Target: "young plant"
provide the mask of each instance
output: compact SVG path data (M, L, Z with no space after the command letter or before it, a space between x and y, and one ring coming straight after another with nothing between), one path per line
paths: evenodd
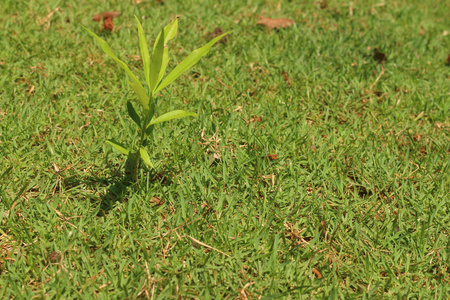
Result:
M137 17L136 18L138 25L138 33L143 64L145 80L147 85L148 92L144 87L139 80L128 67L124 62L117 58L107 43L96 35L96 34L85 28L95 39L99 44L105 53L113 59L123 69L130 79L130 85L136 94L142 109L140 115L136 110L131 102L127 101L127 108L128 114L138 127L139 131L137 147L129 149L118 143L111 140L106 141L122 154L127 155L127 160L125 166L125 181L130 182L136 182L138 178L138 171L140 158L149 168L154 168L149 155L145 148L152 134L155 125L164 122L175 119L191 116L197 116L197 114L180 110L171 111L156 117L157 105L157 93L169 85L183 73L199 61L201 57L207 54L210 50L212 46L229 33L225 33L215 38L202 47L195 50L189 55L179 64L163 79L164 74L169 61L168 48L167 43L176 36L178 27L178 18L174 19L170 24L163 28L157 37L151 52L149 52L143 29Z

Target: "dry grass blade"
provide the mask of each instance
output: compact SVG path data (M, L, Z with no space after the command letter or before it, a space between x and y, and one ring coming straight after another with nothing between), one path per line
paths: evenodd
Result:
M207 248L213 250L222 254L226 256L231 258L231 256L219 250L218 249L208 245L198 240L191 236L187 235L186 236L188 237L194 242L196 243L193 245L197 244Z

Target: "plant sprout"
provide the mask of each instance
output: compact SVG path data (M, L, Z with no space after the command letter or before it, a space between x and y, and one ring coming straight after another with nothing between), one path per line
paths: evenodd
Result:
M149 168L155 168L146 149L147 144L156 124L175 119L191 116L197 116L196 113L179 110L174 110L163 114L156 117L157 99L156 94L169 85L183 73L195 64L205 55L210 51L211 47L230 32L218 36L202 47L195 50L189 55L179 64L163 79L169 61L168 48L167 43L176 36L178 27L178 18L174 19L170 24L163 28L157 37L151 52L149 52L142 26L136 16L138 26L138 33L146 83L147 84L148 92L126 64L117 57L105 41L89 30L85 28L95 39L99 44L105 53L113 59L123 69L130 79L130 85L136 94L138 101L142 107L141 113L138 113L130 101L127 102L127 108L128 114L137 125L139 129L138 143L136 148L129 149L117 142L110 140L106 141L122 154L127 155L127 160L125 166L125 182L136 182L138 178L138 171L140 158Z

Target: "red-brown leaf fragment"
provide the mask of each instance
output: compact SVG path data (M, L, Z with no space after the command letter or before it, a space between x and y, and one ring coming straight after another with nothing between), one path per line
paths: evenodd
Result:
M323 276L322 275L317 269L313 268L312 267L312 271L316 276L318 278L322 278Z
M291 80L287 73L284 71L282 71L282 72L284 76L284 81L288 84L289 88L292 84Z
M105 12L94 15L93 20L94 21L98 22L102 20L102 19L109 18L114 18L119 16L120 14L120 12L118 11L109 11Z
M117 11L106 11L108 12L101 13L94 15L93 20L93 21L100 22L102 19L103 21L103 29L108 31L112 31L114 28L114 27L112 19L119 16L121 12Z
M153 197L150 199L150 203L155 206L162 206L160 205L164 204L164 200L163 200L159 197Z
M320 2L320 8L322 9L326 9L328 6L327 0L324 0Z
M293 25L294 23L294 21L290 19L284 18L276 19L266 18L262 16L261 16L257 24L260 25L264 26L270 29L276 29L285 28Z
M60 253L56 252L57 251L52 251L54 252L51 252L48 256L49 261L53 264L54 263L59 263L61 261L61 257Z
M278 158L279 154L273 153L275 154L271 154L265 155L265 158L272 160L276 160Z
M421 24L420 28L421 28L419 33L421 34L419 35L425 35L425 33L426 33L424 28Z
M94 15L92 20L97 22L101 21L103 17L103 13L98 14Z
M252 123L257 122L261 122L262 120L262 118L257 116L254 116L251 120L250 118L250 122L254 122Z
M112 18L109 17L104 19L103 28L104 30L112 32L112 31L114 28L114 27L113 23Z

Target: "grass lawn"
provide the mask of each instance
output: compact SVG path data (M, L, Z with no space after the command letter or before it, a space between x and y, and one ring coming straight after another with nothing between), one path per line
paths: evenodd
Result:
M2 0L0 16L0 298L157 299L326 299L383 298L414 299L446 299L450 293L450 66L445 64L450 52L449 1L414 0L382 1L347 1L227 0L166 0L161 4L151 0L106 1ZM128 187L121 182L125 158L104 141L110 138L131 145L138 128L126 114L126 102L137 98L129 89L127 77L103 51L81 25L99 34L144 82L134 14L138 16L152 42L163 26L179 15L179 35L171 42L169 70L190 53L210 40L215 27L233 31L225 43L218 43L197 65L160 93L158 115L176 108L195 112L200 116L158 124L154 133L155 147L147 147L156 169L141 168L138 184ZM102 25L91 20L96 13L118 10L122 14L114 20L114 32L100 31ZM274 31L257 24L259 16L294 19L295 25ZM376 47L388 57L382 65L372 57Z

